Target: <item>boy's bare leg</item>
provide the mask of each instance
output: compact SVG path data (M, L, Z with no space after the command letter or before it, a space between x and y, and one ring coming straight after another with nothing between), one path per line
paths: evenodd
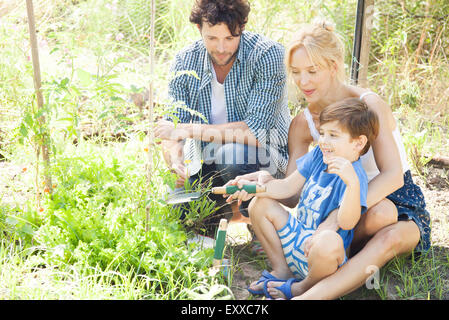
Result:
M308 264L309 272L306 278L300 282L294 283L295 287L294 293L292 284L292 293L295 295L306 291L319 281L332 274L337 270L339 265L343 263L345 255L343 241L339 234L333 231L325 230L317 234L314 238L313 238L308 258ZM272 281L267 283L268 291L273 298L285 298L284 294L279 290L275 288L283 283Z
M293 276L286 262L283 251L281 242L277 233L288 221L289 213L275 200L267 198L259 198L255 197L251 202L248 209L253 229L265 252L270 262L273 269L271 274L280 279L287 279ZM254 290L261 290L263 287L263 282L256 285L257 281L254 281L249 287Z
M371 274L374 267L380 268L386 263L394 257L406 253L410 253L416 246L420 239L420 233L416 224L412 221L400 221L392 225L386 227L379 231L366 245L360 252L353 257L333 274L320 281L304 293L301 292L301 288L296 282L292 286L292 292L296 299L336 299L355 290L363 285Z

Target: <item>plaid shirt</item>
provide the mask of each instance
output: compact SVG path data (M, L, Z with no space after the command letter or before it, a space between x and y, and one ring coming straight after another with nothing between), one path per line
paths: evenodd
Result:
M288 160L287 138L291 118L287 104L286 89L286 75L284 63L284 48L279 44L260 35L244 31L241 38L236 59L224 83L227 114L227 122L233 122L244 121L262 146L269 151L270 158L281 172L285 173ZM172 69L175 74L169 85L169 96L176 102L184 104L189 108L201 113L210 124L211 116L211 95L212 65L202 40L199 40L177 54ZM182 108L177 108L175 115L183 123L205 123L202 118ZM192 75L189 71L194 71L199 78ZM201 146L203 150L207 143L203 142Z

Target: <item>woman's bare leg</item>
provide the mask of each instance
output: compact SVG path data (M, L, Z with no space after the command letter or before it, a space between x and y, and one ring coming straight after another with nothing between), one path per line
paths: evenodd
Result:
M412 221L400 221L392 225L386 227L378 232L366 245L360 252L353 257L333 274L322 280L316 284L304 293L301 293L300 287L296 282L292 287L292 291L293 295L299 295L294 299L335 299L349 293L363 285L371 274L373 266L379 269L394 257L406 253L410 253L416 246L420 239L420 233L416 224Z
M286 262L283 251L281 242L277 233L277 230L281 229L288 221L289 214L277 201L267 198L261 198L255 197L251 202L248 208L252 226L257 238L260 242L270 262L273 269L271 273L278 278L283 279L287 279L293 276ZM256 285L256 282L251 283L250 288L254 290L261 290L263 286L263 282Z
M354 231L354 237L351 246L351 253L354 254L358 252L366 243L370 238L380 230L385 227L392 224L396 223L398 216L397 209L393 202L387 199L384 199L369 209L361 218Z

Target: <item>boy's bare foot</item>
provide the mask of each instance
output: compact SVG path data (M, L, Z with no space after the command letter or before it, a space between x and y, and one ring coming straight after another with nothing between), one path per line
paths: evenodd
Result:
M269 294L274 298L272 299L286 299L286 297L284 293L280 290L276 288L284 284L286 282L278 281L269 281L267 284L267 290ZM303 281L299 281L301 282L293 282L291 285L291 292L293 297L298 296L304 293L307 289L304 285Z
M262 291L263 289L264 282L263 284L263 282L257 283L259 281L257 280L253 282L249 285L249 287L248 288L254 291Z
M263 291L264 285L264 281L260 281L260 279L251 283L248 288L254 291ZM280 281L271 280L268 282L267 287L268 289L268 285L272 282L280 283L281 284L285 282L289 277L291 275L279 275L273 271L270 274L274 277L278 279Z

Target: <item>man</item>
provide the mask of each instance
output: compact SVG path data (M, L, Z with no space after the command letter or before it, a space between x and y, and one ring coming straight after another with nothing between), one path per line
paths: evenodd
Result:
M169 85L169 95L175 102L182 103L186 108L176 108L177 125L167 119L158 121L154 136L163 139L164 158L171 169L179 175L177 186L182 186L188 177L192 183L198 176L189 177L184 160L183 147L185 139L194 139L198 144L203 162L200 174L203 177L215 176L214 185L222 185L236 176L262 169L281 176L285 173L288 155L287 140L290 116L286 101L285 86L286 76L284 64L284 50L281 45L260 35L244 31L250 9L247 0L197 0L191 12L190 21L197 26L202 38L177 54L172 69L176 75ZM232 208L235 220L239 215L238 207L233 203ZM244 216L248 216L246 208L248 204L244 203L241 209Z

